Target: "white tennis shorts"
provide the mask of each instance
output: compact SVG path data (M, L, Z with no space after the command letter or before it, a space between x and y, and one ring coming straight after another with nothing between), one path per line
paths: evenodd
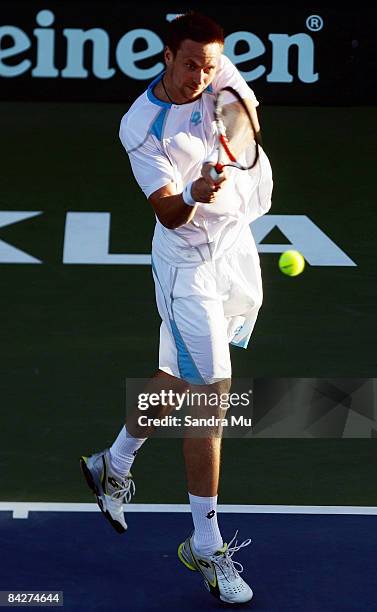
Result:
M152 267L155 284L157 307L162 320L160 330L159 369L169 374L193 384L208 384L231 377L231 365L229 343L246 348L254 326L262 300L262 285L258 251L248 226L233 249L213 261L205 262L195 267L175 267L156 255L152 256Z

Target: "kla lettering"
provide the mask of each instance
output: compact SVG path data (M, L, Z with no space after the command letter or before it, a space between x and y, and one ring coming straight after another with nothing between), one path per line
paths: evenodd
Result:
M54 27L55 15L51 10L40 10L35 17L36 25L31 35L15 25L0 25L0 78L16 78L30 71L32 78L62 78L85 79L90 76L103 80L110 79L116 75L118 69L127 76L136 80L151 80L164 68L161 59L163 43L159 35L150 29L138 28L128 31L116 42L111 39L108 31L98 27L87 29L65 27L59 35ZM224 52L236 65L258 59L260 65L245 72L240 65L240 72L249 83L265 75L267 81L273 83L292 83L295 79L307 84L315 83L319 78L319 73L314 71L315 48L313 38L307 33L299 33L291 35L280 33L270 33L264 43L256 34L246 31L237 31L226 36ZM60 69L55 65L56 47L66 49L64 68ZM297 57L297 74L292 74L289 68L291 53ZM155 64L142 68L137 62L156 57ZM110 65L111 52L114 47L115 66ZM135 50L136 43L143 42L143 50ZM239 52L240 45L246 50ZM265 61L259 59L267 54ZM88 46L91 51L88 55Z
M337 266L352 267L357 265L339 246L306 215L279 215L267 214L254 221L251 225L251 230L255 239L259 252L280 253L287 250L287 244L264 244L264 240L275 227L290 241L290 248L298 250L302 253L309 265L316 266ZM110 252L110 241L111 215L107 212L67 212L66 217L63 252L62 259L64 264L103 265L151 265L151 254L116 254ZM37 264L44 262L0 239L0 263ZM31 218L43 215L41 211L0 211L0 229L7 226L26 221Z

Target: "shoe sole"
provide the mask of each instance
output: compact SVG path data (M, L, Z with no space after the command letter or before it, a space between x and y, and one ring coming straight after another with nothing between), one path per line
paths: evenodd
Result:
M87 457L83 456L80 459L80 467L87 484L95 496L98 505L101 511L106 518L110 523L117 533L123 534L126 530L122 525L113 519L108 511L104 509L102 501L100 497L100 493L91 473L87 465Z

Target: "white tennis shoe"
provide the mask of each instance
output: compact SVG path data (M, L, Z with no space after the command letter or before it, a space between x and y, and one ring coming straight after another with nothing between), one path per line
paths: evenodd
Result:
M96 497L98 505L103 513L110 523L118 533L123 533L128 528L124 518L123 504L129 503L135 492L135 485L130 472L123 480L112 472L109 449L108 449L88 457L82 456L80 459L80 465L84 476L88 485Z
M225 542L222 548L212 555L208 557L201 556L195 551L193 543L193 535L180 545L178 549L178 556L182 563L189 569L194 571L198 571L202 574L205 585L212 595L224 602L232 604L239 604L249 602L253 596L253 591L245 581L241 578L240 574L243 570L243 566L238 562L232 559L233 554L242 548L249 545L252 540L248 539L238 545L236 538L239 531L237 531L228 546Z

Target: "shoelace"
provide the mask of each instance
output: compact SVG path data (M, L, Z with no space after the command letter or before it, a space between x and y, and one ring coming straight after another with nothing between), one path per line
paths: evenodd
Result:
M111 499L114 500L120 501L123 503L130 503L132 498L135 493L136 489L134 481L131 476L118 483L120 487L110 495Z
M247 546L251 544L251 539L249 538L245 540L239 545L237 541L238 529L230 542L224 554L219 558L213 558L213 561L217 563L223 572L226 577L229 581L232 577L235 578L239 575L238 574L242 573L244 568L240 562L233 561L232 556L242 548ZM235 540L234 546L230 546L234 543Z

